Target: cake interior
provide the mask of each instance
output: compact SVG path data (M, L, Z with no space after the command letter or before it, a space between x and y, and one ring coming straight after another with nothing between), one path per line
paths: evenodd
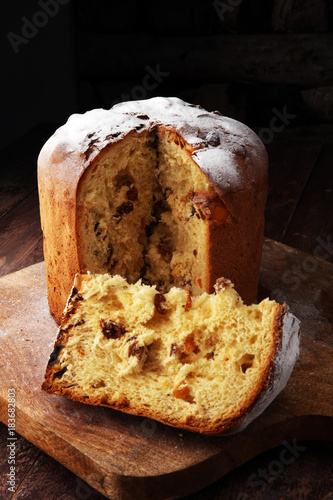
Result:
M156 284L159 291L165 292L175 285L189 289L194 296L209 290L209 277L207 267L209 247L209 230L200 201L200 194L214 193L214 187L192 159L189 153L191 148L173 131L160 128L152 131L132 134L109 148L102 156L85 171L78 188L77 226L79 258L82 263L81 272L88 272L118 274L126 278L132 284L140 278L147 284ZM225 217L227 213L220 199L220 216Z
M182 423L187 425L204 426L207 421L213 423L221 420L225 423L250 407L264 386L275 350L275 321L280 306L267 298L258 305L245 306L228 280L220 280L216 287L217 293L209 295L205 293L192 298L187 290L174 287L166 294L157 293L155 287L139 284L128 284L121 276L95 275L78 275L72 297L62 323L55 351L51 357L52 376L44 385L44 389L60 394L91 404L105 404L131 412L154 417L172 424Z

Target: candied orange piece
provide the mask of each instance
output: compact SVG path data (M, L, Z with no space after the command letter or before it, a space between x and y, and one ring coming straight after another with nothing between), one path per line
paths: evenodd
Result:
M189 387L187 386L185 381L182 381L173 391L174 398L175 397L181 399L183 399L189 396L190 392Z
M220 205L216 205L213 211L213 220L222 223L227 219L228 213L226 209L222 206Z
M185 340L183 346L183 352L188 355L192 353L196 348L197 347L193 340L194 339L190 336L187 336Z
M186 289L187 294L187 298L185 306L185 311L187 311L191 309L192 305L192 301L191 296L189 290Z

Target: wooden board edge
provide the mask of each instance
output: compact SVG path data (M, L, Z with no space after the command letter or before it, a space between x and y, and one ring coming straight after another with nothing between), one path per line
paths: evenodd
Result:
M181 469L164 475L148 476L127 476L112 472L105 466L98 464L60 437L30 417L22 418L20 409L16 407L16 426L15 431L89 484L93 488L112 500L165 500L169 498L177 498L195 493L217 481L236 468L263 453L288 442L291 448L300 441L323 440L333 441L333 418L324 416L315 415L287 418L286 421L274 424L265 430L267 440L257 440L255 434L251 436L252 446L246 446L247 454L243 454L236 460L231 451L226 449L203 461L185 469ZM0 396L0 419L6 426L8 422L7 407L7 400ZM241 433L233 437L232 446L239 448L244 440L249 441L249 436Z

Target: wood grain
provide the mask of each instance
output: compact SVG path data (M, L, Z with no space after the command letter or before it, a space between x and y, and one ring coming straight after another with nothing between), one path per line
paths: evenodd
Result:
M290 33L326 32L329 28L329 6L327 0L317 0L315 3L310 0L303 0L302 4L300 4L295 0L274 0L272 14L272 27L274 31Z
M267 410L243 432L229 437L208 437L177 430L147 419L132 416L108 409L88 406L44 393L40 389L46 363L53 346L57 328L48 311L45 289L44 265L40 263L0 279L0 305L2 324L0 328L0 367L2 375L0 420L7 423L6 407L7 389L14 385L16 389L17 431L78 475L103 494L113 499L151 498L158 499L185 495L199 490L258 454L287 440L318 439L333 440L333 405L332 401L333 379L331 364L333 357L333 331L330 322L332 297L333 265L317 259L317 268L292 293L286 282L286 272L302 264L308 255L267 239L265 246L261 276L261 294L273 296L281 301L287 300L292 310L302 321L302 344L301 355L287 387Z
M19 490L21 485L25 479L42 453L41 451L23 438L17 435L16 447L15 445L16 459L16 468L15 472L17 483L17 490ZM9 471L8 456L7 452L0 455L0 484L1 500L8 500L13 497L13 493L9 491L6 482L8 478L7 475ZM7 449L8 439L7 441L8 433L8 429L2 426L1 425L0 436L0 445L2 450Z
M284 135L280 136L277 133L272 142L267 145L268 155L270 160L269 169L269 175L268 192L265 216L265 235L270 238L275 240L282 241L286 230L293 215L296 209L300 198L310 176L321 150L324 141L318 137L313 137L305 139L301 137L292 137L288 140ZM279 224L277 224L276 213L279 213Z
M314 121L333 122L333 86L328 86L326 87L319 87L312 89L306 89L301 91L301 93L304 103L307 108L310 118Z
M17 206L10 210L6 217L0 218L0 276L3 276L13 271L34 263L39 262L43 259L42 240L42 232L40 222L38 198L37 190L35 189Z
M333 202L333 185L332 166L333 144L326 144L322 149L318 159L316 167L312 173L310 181L306 186L299 201L297 208L297 212L285 232L283 240L286 244L299 248L300 247L310 253L321 257L333 263L333 239L332 224ZM316 235L316 238L310 237L311 234Z
M201 81L204 74L206 82L210 79L225 82L234 81L294 85L298 85L302 88L333 85L333 68L331 64L332 38L331 34L309 34L287 35L264 34L246 35L176 36L172 37L138 33L126 35L92 34L87 31L77 32L78 68L81 78L95 79L107 76L111 80L120 77L124 79L134 77L139 85L146 73L146 65L168 74L161 75L157 80L160 84L170 74L175 81ZM131 50L136 46L136 51Z

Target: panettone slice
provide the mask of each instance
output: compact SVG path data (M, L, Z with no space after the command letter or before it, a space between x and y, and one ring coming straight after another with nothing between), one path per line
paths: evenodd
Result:
M172 426L208 434L231 433L241 430L263 411L286 385L299 353L299 321L289 312L288 307L267 299L258 304L246 307L229 280L219 279L215 286L215 293L192 297L188 290L174 287L166 294L159 293L154 286L138 283L130 284L120 276L86 274L77 275L47 368L43 387L45 391L88 404L105 406L133 414L152 418Z

